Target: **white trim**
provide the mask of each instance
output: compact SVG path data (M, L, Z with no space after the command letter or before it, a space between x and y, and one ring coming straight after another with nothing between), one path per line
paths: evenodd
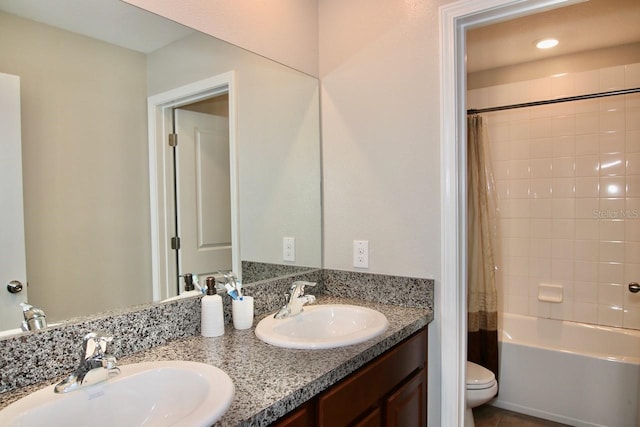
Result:
M583 1L578 0L462 0L451 4L440 7L440 61L441 83L440 87L441 119L441 275L440 292L435 292L436 322L441 342L440 426L463 426L465 410L466 320L466 243L465 215L466 209L466 146L466 102L465 33L467 29Z
M173 235L174 227L173 220L173 192L169 184L168 176L172 176L172 159L168 154L166 136L171 130L171 109L226 92L229 98L229 129L231 185L232 269L240 278L240 245L238 188L237 129L237 92L235 72L231 71L226 73L192 83L152 96L148 97L148 126L151 241L153 300L157 301L173 296L170 278L175 277L175 264L171 258L169 247L169 240Z

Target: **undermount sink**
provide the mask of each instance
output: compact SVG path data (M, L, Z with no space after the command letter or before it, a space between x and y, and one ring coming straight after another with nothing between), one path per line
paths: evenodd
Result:
M109 380L64 394L55 394L52 386L39 390L8 406L0 412L0 426L8 426L149 426L210 426L228 410L234 395L234 385L228 374L213 366L195 362L179 361L159 361L133 364L120 366L121 373Z
M382 334L388 328L388 320L383 314L375 310L355 305L329 304L323 305L305 306L302 312L294 316L282 319L276 319L271 315L266 317L259 322L255 331L257 338L269 344L280 347L300 349L325 349L346 346L363 342Z

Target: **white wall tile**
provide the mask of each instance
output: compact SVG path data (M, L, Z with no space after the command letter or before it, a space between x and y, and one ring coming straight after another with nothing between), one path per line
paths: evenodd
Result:
M551 219L534 219L536 218L530 220L530 236L533 238L552 238L551 231Z
M599 239L602 241L621 241L625 240L624 225L624 220L618 219L610 219L606 220L599 220Z
M575 178L571 177L572 178L553 178L552 183L552 193L554 198L571 198L575 197Z
M600 199L596 198L575 198L575 217L577 220L586 219L591 219L598 218L593 214L597 214L600 208ZM576 226L576 238L588 238L578 234L578 229ZM598 230L596 225L595 231L596 235L596 239ZM579 232L587 231L581 228ZM582 226L584 228L584 222Z
M576 199L570 198L560 199L552 198L552 214L553 218L575 218L575 203Z
M530 81L529 90L529 101L535 101L546 100L551 99L552 95L551 90L551 80L550 76L545 78L536 79ZM627 70L627 74L630 75L633 70Z
M538 198L530 200L530 218L535 219L541 219L546 218L550 219L552 216L552 203L550 198Z
M565 239L569 239L573 240L575 237L575 219L564 219L552 218L552 236L556 238Z
M575 176L598 176L599 172L599 156L583 156L575 158Z
M570 136L575 135L575 115L565 115L567 116L554 117L552 118L551 129L551 136L563 136L568 135ZM602 118L600 121L600 126L602 129ZM624 115L622 115L622 119L624 122Z
M510 104L523 103L530 101L529 94L530 91L529 86L530 86L528 81L523 81L506 85L508 90L509 102Z
M572 300L568 301L566 300L561 303L555 303L550 305L550 318L555 319L561 320L572 321L574 316L574 304Z
M552 159L552 177L574 177L575 161L574 157L557 157Z
M528 129L529 133L529 138L533 139L546 138L551 137L551 123L552 119L549 117L544 117L546 118L541 118L530 120Z
M640 175L640 152L638 153L628 153L625 155L626 167L626 174L631 175Z
M591 134L583 134L575 136L575 152L576 156L582 156L598 154L600 152L599 147L599 133L593 133ZM638 151L640 151L640 141L638 144ZM632 140L629 144L633 144Z
M624 242L618 241L600 241L599 250L599 261L604 262L608 262L625 263Z
M625 119L625 130L635 131L640 130L640 107L634 107L632 108L627 108L624 115Z
M592 303L597 304L598 298L598 284L591 282L585 282L575 281L574 284L574 300L577 304L578 302L587 303Z
M546 138L530 139L530 151L531 159L549 158L553 156L554 146L554 139L550 138ZM596 147L596 153L598 152Z
M489 106L496 106L505 105L509 104L509 94L507 85L501 85L488 88L488 96L487 94Z
M556 137L553 140L553 157L571 157L575 156L575 135Z
M626 241L631 241L640 242L640 220L630 220L625 222L625 237Z
M600 262L598 266L598 283L607 283L622 284L624 280L624 269L625 265L620 263L608 262Z
M488 88L478 88L480 89L467 90L467 109L479 109L484 108L488 106Z
M593 113L577 114L575 117L575 131L577 135L588 134L596 134L600 132L599 119L599 113L595 112L591 112Z
M612 67L600 69L599 74L599 91L609 91L621 89L625 87L625 66L615 66L617 67Z
M618 327L622 327L623 313L622 307L601 305L599 303L598 308L598 324L606 326Z
M509 179L524 179L530 177L530 161L524 160L509 160Z
M592 219L576 219L575 226L575 238L579 240L597 240L599 237L599 233L598 220L588 216ZM597 205L595 209L598 209Z
M553 76L551 78L551 97L554 98L566 97L571 96L575 93L574 88L574 73L562 73L564 74Z
M575 261L582 261L597 262L599 259L599 240L574 240L575 250Z
M530 178L549 178L553 176L552 173L553 169L552 164L553 164L552 159L531 159L528 164L530 169Z
M594 324L598 323L598 304L589 303L575 302L574 305L574 321L585 323Z
M549 257L551 250L551 239L547 238L530 238L530 256L534 258L542 258Z
M549 178L537 178L530 180L530 197L538 199L539 198L550 198L552 195L553 184L553 180Z
M599 151L601 154L612 153L622 153L625 151L626 137L626 132L620 131L611 130L604 132L600 133L599 138Z
M552 248L552 258L557 259L569 260L573 260L575 256L575 240L553 238L551 246ZM573 272L573 264L572 262L570 268Z
M597 262L585 261L574 261L574 278L576 281L596 283L598 282L599 269L599 265Z
M623 282L626 284L633 282L640 283L640 263L626 263L624 266L624 277Z
M599 180L599 196L603 198L620 198L626 196L626 180L624 176L616 176L614 177L601 177Z
M551 258L547 257L543 258L537 258L533 257L529 259L529 273L531 277L550 280L552 277L552 262Z
M594 198L599 197L600 192L599 189L599 178L595 177L575 177L575 198Z
M574 74L574 86L576 95L585 94L595 93L599 91L600 84L599 71L597 70L588 71L580 72Z
M633 88L640 87L640 62L635 64L630 64L625 66L625 88Z
M626 180L626 195L633 198L640 197L640 175L627 175Z
M554 258L551 262L551 267L552 271L551 276L554 281L574 281L574 261L567 259L560 259Z
M625 153L614 153L612 154L601 154L599 158L600 165L599 169L600 173L600 176L625 176Z
M626 328L636 329L640 329L640 308L625 308L623 315L623 327Z

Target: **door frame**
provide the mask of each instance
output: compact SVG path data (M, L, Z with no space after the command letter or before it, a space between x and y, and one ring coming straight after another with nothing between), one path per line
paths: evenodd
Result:
M153 300L157 301L174 296L174 279L177 274L174 250L171 249L170 239L175 236L175 209L173 183L173 158L168 147L167 135L172 132L172 112L173 108L185 105L228 92L229 104L229 151L230 161L232 269L239 278L241 274L239 215L236 98L237 94L235 70L185 85L148 97L148 128L151 244Z
M441 197L441 292L435 292L435 314L433 325L440 342L439 418L439 424L449 426L465 426L466 390L467 315L466 296L466 211L466 66L465 61L466 45L465 30L577 3L585 0L461 0L439 7L440 54L440 83Z

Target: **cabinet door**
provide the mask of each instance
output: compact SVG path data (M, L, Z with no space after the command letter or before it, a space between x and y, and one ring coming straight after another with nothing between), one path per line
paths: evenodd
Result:
M311 427L316 425L315 418L315 400L311 400L304 404L300 407L272 424L271 427Z
M386 427L422 427L426 426L427 412L427 386L426 370L422 369L410 380L393 393L387 400L385 404L386 408Z
M353 425L353 427L382 427L382 414L380 408L376 408L367 415Z

